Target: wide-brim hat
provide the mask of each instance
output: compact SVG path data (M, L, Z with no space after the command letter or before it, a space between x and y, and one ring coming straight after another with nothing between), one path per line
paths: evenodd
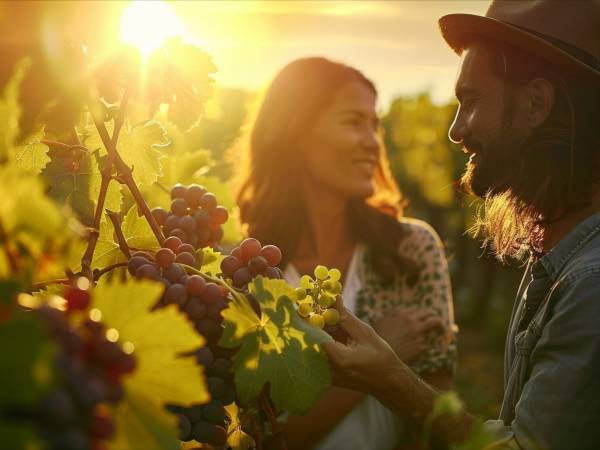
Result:
M468 43L479 37L487 38L516 47L532 55L545 60L559 68L564 75L582 78L596 83L600 82L600 0L519 0L494 0L491 4L485 16L469 14L450 14L439 19L440 30L445 40L459 55Z

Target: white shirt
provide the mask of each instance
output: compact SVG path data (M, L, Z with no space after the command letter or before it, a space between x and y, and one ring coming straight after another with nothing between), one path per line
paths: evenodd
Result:
M367 396L357 404L312 450L394 450L399 445L403 432L404 425L400 419L373 397ZM342 293L344 305L354 313L356 309L356 296L362 286L363 258L365 247L360 244L355 248L345 280ZM300 275L295 267L290 262L284 272L284 279L292 286L299 287Z

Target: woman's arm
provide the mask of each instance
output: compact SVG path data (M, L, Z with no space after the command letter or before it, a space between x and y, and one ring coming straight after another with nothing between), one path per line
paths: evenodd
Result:
M326 392L307 414L302 416L296 415L290 417L283 430L284 437L289 450L312 448L316 443L327 435L353 408L365 395L360 392L336 387L332 387Z

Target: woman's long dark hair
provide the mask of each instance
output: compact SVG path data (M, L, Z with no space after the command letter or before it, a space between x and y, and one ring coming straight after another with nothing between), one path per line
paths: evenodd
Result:
M284 256L280 266L285 267L294 256L306 223L301 180L302 170L301 149L303 134L312 127L316 118L333 100L335 94L341 86L354 81L362 83L376 95L375 86L357 69L319 57L298 59L282 69L266 91L249 129L233 149L232 157L237 167L236 193L241 223L245 234L280 247ZM405 235L405 228L397 221L402 214L403 200L397 185L390 172L385 150L381 148L379 152L379 162L373 177L375 192L370 198L351 201L347 210L347 222L355 237L369 248L375 268L384 281L391 281L397 273L407 274L411 280L416 279L417 269L413 262L398 255L399 244Z

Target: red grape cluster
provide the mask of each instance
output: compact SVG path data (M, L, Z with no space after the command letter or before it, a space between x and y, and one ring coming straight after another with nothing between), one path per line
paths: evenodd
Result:
M195 184L188 186L177 184L170 190L171 200L170 212L160 207L152 210L155 219L162 228L164 235L168 237L177 237L184 243L189 244L197 249L208 246L215 247L221 240L223 236L222 225L228 220L228 212L226 208L218 205L215 195L207 191L205 187Z
M117 403L124 397L123 377L132 372L136 366L136 361L133 355L124 351L120 344L116 342L115 334L107 330L102 323L89 319L84 320L77 328L72 327L62 312L48 306L44 306L34 311L46 325L51 335L58 342L58 352L55 357L56 368L62 381L57 387L44 396L33 415L39 427L40 435L51 449L101 448L103 443L114 435L115 427L108 405ZM75 286L68 289L65 295L68 310L81 309L82 302L89 301L89 291Z
M221 269L223 277L232 280L233 286L242 289L246 288L248 283L256 276L260 275L270 278L283 278L283 274L277 265L280 263L282 256L280 249L274 245L265 245L264 248L257 239L251 238L246 238L239 246L234 248L227 257L224 258L221 263Z

